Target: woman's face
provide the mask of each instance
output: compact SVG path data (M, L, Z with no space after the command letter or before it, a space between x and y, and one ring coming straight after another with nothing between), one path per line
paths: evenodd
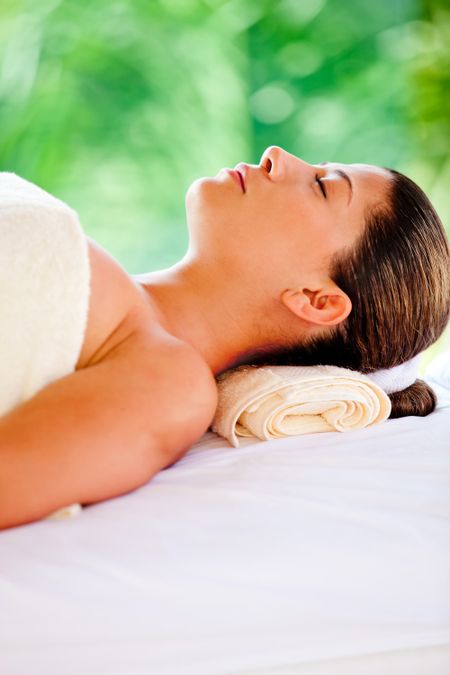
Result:
M216 176L199 178L191 184L186 194L186 207L191 246L197 255L215 265L221 262L231 271L246 270L265 279L277 280L283 284L307 283L307 277L322 277L327 274L330 256L344 247L351 246L362 232L364 225L364 216L368 208L386 200L390 178L388 171L372 165L331 163L309 164L277 146L270 146L263 154L259 165L238 164L236 168L243 176L245 189L230 174L228 169L221 169Z

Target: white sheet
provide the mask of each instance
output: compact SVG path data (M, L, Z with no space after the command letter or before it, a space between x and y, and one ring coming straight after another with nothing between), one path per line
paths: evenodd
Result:
M242 448L234 448L213 433L206 433L176 465L160 473L145 486L126 495L86 508L74 521L44 521L0 532L0 672L10 675L207 675L232 674L376 675L449 675L450 665L450 396L443 391L439 409L426 418L392 419L377 427L340 434L335 432L265 441L242 439Z

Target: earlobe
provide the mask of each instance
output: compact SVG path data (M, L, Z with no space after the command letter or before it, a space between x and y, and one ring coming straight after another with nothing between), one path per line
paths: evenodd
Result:
M321 325L337 325L347 318L351 311L352 307L351 301L347 294L337 287L328 292L323 289L319 291L312 291L308 289L294 290L289 289L283 292L282 297L283 303L295 314L300 318L310 323Z

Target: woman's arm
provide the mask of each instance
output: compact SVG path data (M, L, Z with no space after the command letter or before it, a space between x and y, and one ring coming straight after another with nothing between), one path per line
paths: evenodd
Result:
M143 336L137 335L120 344L105 360L91 367L77 371L50 384L0 419L0 529L30 522L43 517L57 509L74 502L85 504L101 501L130 491L144 484L160 470L174 463L208 428L215 409L214 403L206 395L211 393L211 382L206 381L185 350L170 345L150 348Z

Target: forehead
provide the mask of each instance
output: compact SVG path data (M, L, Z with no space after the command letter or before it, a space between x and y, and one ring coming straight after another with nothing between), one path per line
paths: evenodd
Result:
M385 181L390 179L391 175L389 171L385 168L374 165L362 163L354 163L343 165L351 169L354 173L367 178L373 177L375 179L383 180Z
M366 201L371 202L385 199L390 187L393 177L388 170L378 166L360 163L355 164L349 164L347 169L353 176L353 180L359 188L362 196Z
M353 175L368 179L372 178L376 181L382 182L391 179L391 173L386 169L382 167L374 165L362 163L352 163L348 164L337 162L323 162L322 165L326 165L329 169L337 168L341 168L347 171Z
M355 163L347 164L331 162L326 165L331 169L336 168L340 168L346 171L353 183L355 193L359 193L359 195L367 198L371 196L378 198L386 195L393 177L387 169L374 165L362 163Z

